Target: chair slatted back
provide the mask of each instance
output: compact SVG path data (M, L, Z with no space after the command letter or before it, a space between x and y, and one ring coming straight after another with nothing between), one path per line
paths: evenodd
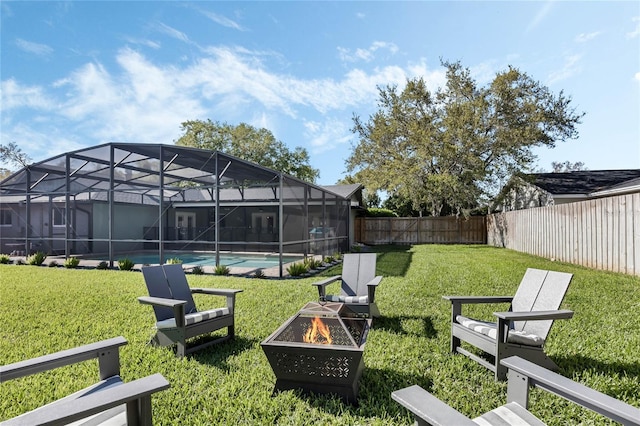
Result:
M142 272L149 295L153 297L172 299L173 298L169 284L165 276L162 266L147 266L142 268ZM157 321L161 321L166 319L173 318L174 314L171 308L160 306L153 306L154 311Z
M196 306L185 274L181 264L168 264L163 266L164 272L173 296L173 299L187 301L185 308L185 314L193 313L197 312Z
M376 268L376 253L352 253L343 255L342 286L342 294L348 296L363 296L368 294L367 283L375 278Z
M513 300L511 309L515 312L522 312L556 310L560 307L573 276L572 274L560 272L534 269L530 268L526 272ZM546 321L518 321L514 323L514 329L534 334L546 339L553 324L553 320Z

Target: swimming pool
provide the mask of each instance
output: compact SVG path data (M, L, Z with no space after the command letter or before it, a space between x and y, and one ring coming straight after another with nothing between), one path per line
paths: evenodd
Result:
M248 254L220 253L220 264L229 267L252 268L269 268L279 266L279 256L276 254ZM177 258L181 260L183 264L205 266L216 266L216 253L181 252L165 252L165 260ZM158 264L158 253L131 253L114 256L117 260L126 258L132 261L136 264ZM302 256L283 255L283 264L303 260Z

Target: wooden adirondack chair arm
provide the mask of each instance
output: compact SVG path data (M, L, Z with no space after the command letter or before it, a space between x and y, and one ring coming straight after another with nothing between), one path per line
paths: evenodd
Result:
M162 306L166 307L173 308L180 305L186 305L187 302L183 300L172 299L153 297L143 296L137 298L140 303L144 304Z
M341 275L336 275L338 276L334 276L330 277L318 282L312 283L315 286L317 286L319 297L321 299L323 299L326 295L326 286L336 281L342 280L341 279Z
M74 399L62 401L49 405L2 423L3 426L18 425L63 425L96 414L120 405L148 397L152 394L169 388L170 384L161 374L158 373L130 382L117 385L107 389Z
M535 386L603 415L625 425L640 425L640 409L555 373L519 357L513 356L500 361L503 365L510 369L510 375L514 374L514 379L508 381L507 396L507 402L515 402L526 408L528 404L528 386Z
M337 281L341 279L341 275L336 275L338 276L333 276L325 279L321 281L313 283L313 285L320 287L324 287L329 284L333 282Z
M417 385L414 385L409 387L392 392L392 399L396 401L409 410L414 416L417 425L450 426L450 425L471 426L477 424L424 389Z
M383 277L384 276L377 276L366 284L368 285L366 286L375 286L379 285Z
M460 304L470 304L493 303L504 303L513 301L513 296L441 296L445 299L451 301L451 303Z
M523 321L534 320L544 320L567 319L572 318L574 312L569 310L551 310L549 311L514 312L494 312L493 314L497 317L503 320Z
M127 341L123 336L117 337L81 346L76 348L65 350L31 359L3 366L0 366L0 382L4 382L10 380L54 369L60 367L96 358L103 357L113 352L114 363L118 363L118 366L112 365L113 368L119 369L119 357L118 355L119 347L127 344Z
M191 291L192 293L207 294L211 295L228 296L233 296L238 293L244 291L240 289L226 289L204 288L192 288Z

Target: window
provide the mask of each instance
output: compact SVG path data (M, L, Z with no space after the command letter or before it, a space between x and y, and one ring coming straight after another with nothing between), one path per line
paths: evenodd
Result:
M65 212L66 211L57 209L53 211L53 226L65 226L66 223L65 218Z
M0 212L0 226L11 226L12 224L12 219L11 210L7 209L1 209Z

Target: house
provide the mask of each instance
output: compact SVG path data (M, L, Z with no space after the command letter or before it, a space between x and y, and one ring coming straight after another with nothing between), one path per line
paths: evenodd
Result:
M500 210L507 211L570 203L609 196L640 192L640 169L625 169L623 170L590 170L561 173L542 173L524 174L512 178L502 191Z
M0 182L0 253L27 253L39 250L68 257L72 255L101 256L111 262L119 256L138 251L153 252L162 263L166 251L242 252L276 254L316 255L324 256L347 251L353 241L353 216L362 198L360 185L322 187L223 153L173 145L122 143L108 143L63 154L28 166Z

